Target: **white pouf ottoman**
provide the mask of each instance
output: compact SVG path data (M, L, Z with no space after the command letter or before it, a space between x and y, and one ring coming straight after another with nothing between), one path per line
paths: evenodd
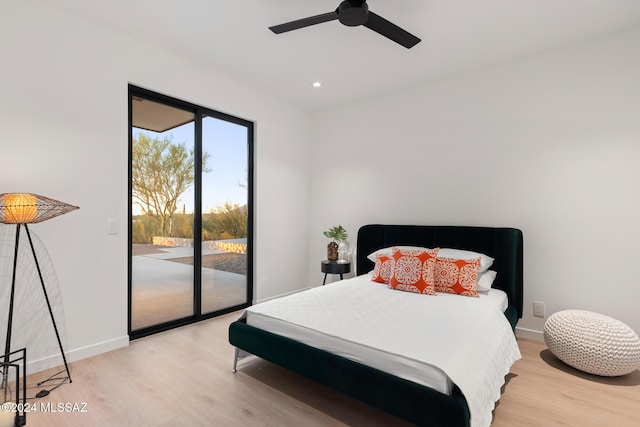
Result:
M597 313L580 310L564 310L553 314L546 321L544 327L544 339L549 349L554 355L567 364L577 369L593 374L604 376L621 376L632 372L640 367L640 340L637 334L627 325L613 318Z

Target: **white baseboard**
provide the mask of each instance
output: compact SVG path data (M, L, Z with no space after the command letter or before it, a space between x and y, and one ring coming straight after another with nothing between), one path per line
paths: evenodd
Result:
M534 340L535 341L544 342L544 337L542 331L533 330L525 328L517 327L515 328L516 337L524 339Z
M93 344L89 346L69 351L67 351L65 355L68 363L69 363L128 346L129 344L129 336L124 336L115 339L99 343ZM62 365L63 363L60 353L32 361L27 360L27 373L31 374Z

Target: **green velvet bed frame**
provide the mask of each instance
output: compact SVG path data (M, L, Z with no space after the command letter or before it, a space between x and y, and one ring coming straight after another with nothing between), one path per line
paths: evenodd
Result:
M295 372L418 425L433 427L469 427L469 412L466 400L458 388L454 387L452 395L446 395L432 389L299 342L246 324L243 318L229 325L229 342L235 347L289 369ZM373 270L373 264L365 256L378 249L395 245L406 245L430 247L445 247L471 250L484 253L495 258L492 268L498 272L493 287L507 292L510 304L504 314L514 328L522 314L523 288L523 238L520 230L508 228L455 226L385 225L364 225L358 232L356 263L358 276Z

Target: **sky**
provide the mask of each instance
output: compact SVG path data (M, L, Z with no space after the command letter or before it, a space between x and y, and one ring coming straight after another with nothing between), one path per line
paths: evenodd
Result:
M223 204L228 201L242 205L247 203L247 181L248 165L247 128L243 126L206 116L203 120L203 152L209 152L208 166L211 171L203 174L202 181L202 200L203 212L208 212L212 209ZM194 123L191 122L162 133L134 128L133 133L134 137L140 133L145 133L151 137L163 138L168 137L174 143L184 143L189 150L193 149L194 139ZM182 197L178 205L178 212L193 213L194 203L193 185ZM141 214L140 208L134 204L133 214Z

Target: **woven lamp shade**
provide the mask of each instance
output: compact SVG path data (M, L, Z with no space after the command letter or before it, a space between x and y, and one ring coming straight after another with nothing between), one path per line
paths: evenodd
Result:
M44 221L80 208L46 197L30 193L4 193L0 195L0 222L7 224L25 224L36 223Z

